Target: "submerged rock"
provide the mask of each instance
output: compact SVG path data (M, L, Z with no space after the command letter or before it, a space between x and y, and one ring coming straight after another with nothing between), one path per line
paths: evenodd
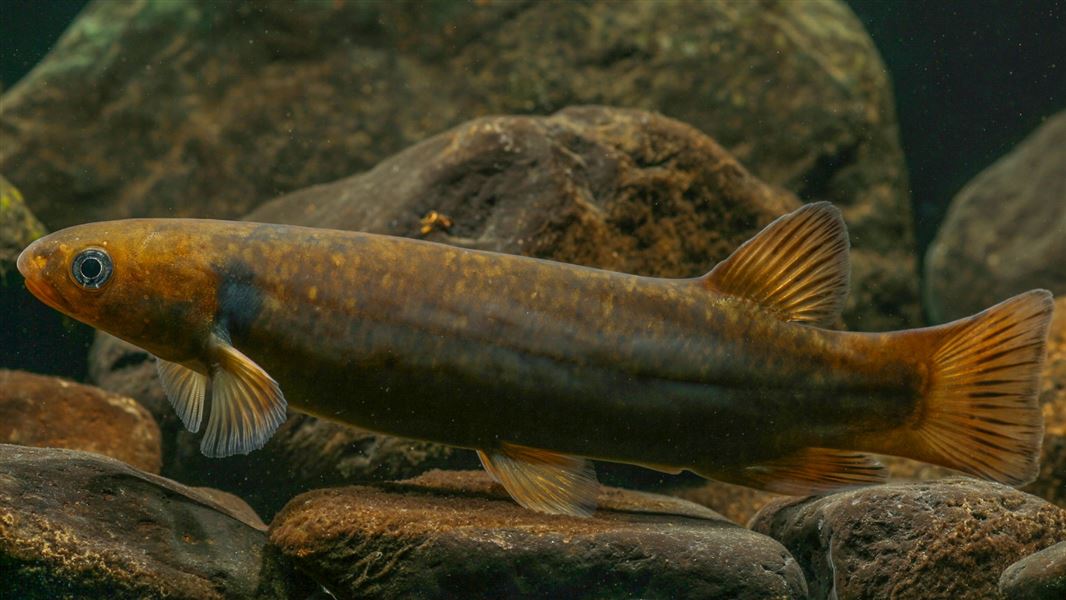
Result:
M339 598L449 597L682 598L720 599L803 598L807 594L801 571L792 557L775 541L735 525L708 509L674 498L608 488L601 490L600 509L589 519L539 514L519 507L483 472L435 472L407 481L376 486L319 490L295 498L272 522L270 536L272 545Z
M193 600L255 598L289 598L306 596L313 587L265 549L266 535L258 523L215 502L212 496L160 477L141 472L115 460L79 451L33 448L0 444L0 579L0 597L27 599L79 598L177 598Z
M936 321L946 321L975 313L1012 295L1034 288L1046 288L1057 294L1066 294L1066 223L1064 200L1066 193L1066 111L1051 118L1011 152L986 169L963 188L953 200L945 220L926 254L925 301L930 314Z
M1048 340L1048 350L1041 385L1040 397L1044 416L1045 434L1042 449L1041 469L1037 480L1023 488L1027 492L1043 497L1061 507L1066 508L1066 296L1055 299L1055 310Z
M363 171L399 150L474 117L495 114L549 114L568 106L595 103L660 111L712 135L763 180L786 188L806 200L831 200L842 207L853 234L857 277L868 282L848 311L863 329L889 329L918 321L912 234L906 177L888 76L871 40L844 2L700 3L433 2L414 12L403 2L226 3L193 1L156 3L95 2L89 5L48 56L4 97L0 167L33 198L37 214L54 229L78 222L133 216L239 217L271 197ZM462 181L467 186L492 173L491 163ZM645 167L670 169L669 154ZM373 202L388 206L389 193Z
M151 415L134 399L58 378L0 369L0 443L81 450L106 455L148 472L159 473L161 464L160 431Z
M0 176L0 290L10 285L9 278L13 280L19 279L15 265L17 257L28 244L46 233L45 228L27 207L21 193L2 176Z
M803 566L812 598L911 598L924 600L996 597L999 575L1013 561L1066 539L1066 511L1038 498L995 483L960 479L931 483L889 484L818 497L774 501L753 518L752 528L782 542Z
M1012 565L1004 571L999 583L999 589L1002 596L1011 600L1060 600L1066 597L1066 540L1055 545L1025 557Z

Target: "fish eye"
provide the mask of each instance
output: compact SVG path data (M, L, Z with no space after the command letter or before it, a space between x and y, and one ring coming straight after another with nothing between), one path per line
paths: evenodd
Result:
M104 249L90 248L79 253L74 259L72 265L72 275L76 282L83 287L89 289L100 289L110 278L113 271L113 265L110 257Z

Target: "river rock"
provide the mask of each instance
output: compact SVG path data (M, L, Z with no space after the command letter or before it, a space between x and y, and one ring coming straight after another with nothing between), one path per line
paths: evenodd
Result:
M805 598L806 586L796 561L775 541L734 524L706 508L674 498L611 488L601 489L599 509L589 518L544 515L518 507L484 472L433 472L412 480L375 486L318 490L295 498L272 522L270 543L338 598L560 597L571 598Z
M0 370L0 443L29 446L76 449L106 455L148 472L159 473L161 462L160 431L151 415L134 399L58 378L17 371Z
M46 233L45 229L26 205L22 194L2 176L0 176L0 286L8 286L9 277L13 280L19 279L15 264L17 257L28 244Z
M550 114L567 106L593 103L656 110L711 134L764 181L787 188L806 201L831 200L842 207L852 231L858 279L870 282L848 309L863 329L886 329L918 322L912 231L906 178L887 73L871 41L844 2L699 3L673 2L612 3L498 2L430 3L413 12L405 3L315 2L298 4L192 1L154 3L94 2L85 9L47 57L4 96L0 168L34 200L33 208L53 229L83 221L134 216L238 217L277 195L358 173L406 147L470 119L491 114ZM645 170L671 169L669 154ZM476 176L490 177L490 164ZM374 202L388 205L390 194Z
M998 484L968 479L933 482L888 484L812 498L779 500L768 505L752 520L751 527L782 542L803 566L812 598L887 598L933 600L967 598L997 598L997 583L1003 570L1018 559L1066 539L1066 511L1032 495Z
M1066 597L1066 540L1019 560L1004 571L1000 579L999 588L1002 596L1011 600L1060 600Z
M928 250L925 265L925 300L930 315L937 321L951 320L977 312L1010 296L1034 288L1047 288L1057 295L1066 293L1066 206L1066 116L1066 110L1051 118L1008 154L983 171L962 189L953 200L944 222Z
M80 451L34 448L0 444L0 579L0 597L27 599L81 598L141 599L145 598L218 599L306 597L314 587L266 549L266 535L260 523L248 522L214 501L210 495L130 467L113 459Z
M1028 492L1042 497L1066 509L1066 295L1055 300L1055 310L1048 340L1048 350L1042 380L1040 397L1044 414L1045 432L1042 450L1041 468L1037 480L1023 489Z
M776 499L782 498L781 495L713 480L705 480L698 484L672 487L663 490L670 495L690 501L712 509L734 522L744 525L766 505Z

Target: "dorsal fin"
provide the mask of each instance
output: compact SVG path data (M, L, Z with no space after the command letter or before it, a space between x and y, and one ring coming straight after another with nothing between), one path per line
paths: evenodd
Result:
M754 237L743 244L729 257L700 279L703 284L721 292L753 301L784 320L826 326L834 324L843 309L849 286L849 241L846 227L838 209L826 201L806 205L775 220Z

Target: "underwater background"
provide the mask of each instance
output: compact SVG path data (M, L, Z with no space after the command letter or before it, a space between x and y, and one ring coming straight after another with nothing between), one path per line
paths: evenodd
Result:
M14 268L14 256L33 238L75 223L135 216L203 216L351 228L481 247L634 273L681 277L701 274L776 216L805 202L828 199L842 208L853 238L853 286L843 323L852 330L883 331L952 320L1036 286L1066 295L1066 5L1062 2L782 2L674 3L400 2L109 2L0 0L0 445L0 469L0 597L404 597L506 597L1061 598L1066 588L1066 328L1059 299L1041 395L1047 429L1039 479L1021 492L901 458L888 464L902 484L841 493L800 503L750 489L606 464L600 480L622 488L600 504L641 517L606 516L595 524L549 524L508 504L478 473L473 453L381 436L294 414L262 452L222 460L206 459L169 408L147 354L55 313L29 295ZM107 454L123 464L30 447L58 447ZM587 198L597 199L598 214L580 212ZM517 157L499 135L528 150ZM89 525L68 506L96 515ZM70 27L66 45L45 57ZM728 177L707 165L729 165Z

